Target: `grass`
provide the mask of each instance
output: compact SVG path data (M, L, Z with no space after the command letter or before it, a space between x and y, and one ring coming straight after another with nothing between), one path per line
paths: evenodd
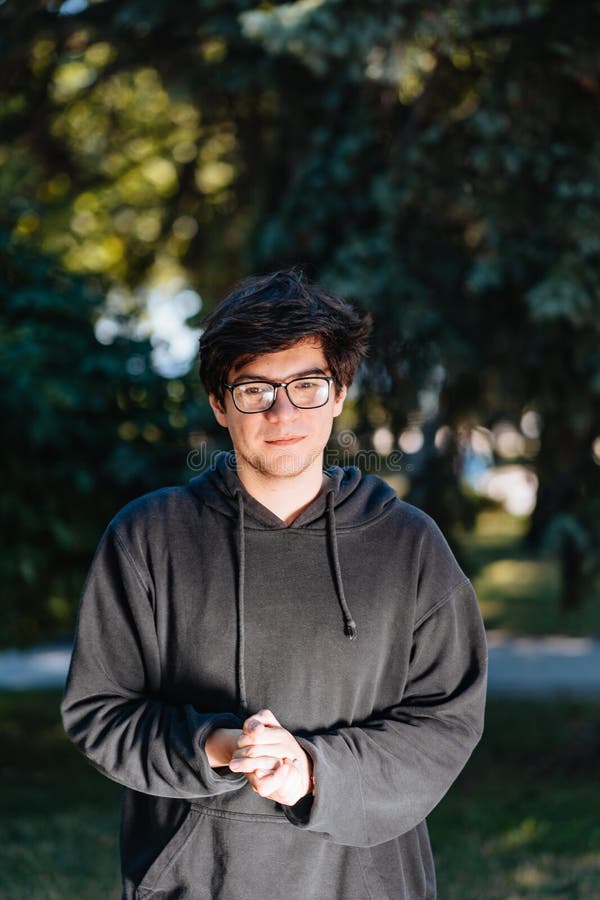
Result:
M58 707L60 694L54 691L14 692L0 694L0 769L3 787L0 815L0 897L6 900L119 900L120 895L118 864L118 829L120 789L92 769L66 739L60 723Z
M537 558L523 548L523 539L527 526L527 519L513 516L499 510L485 510L478 515L476 530L457 534L462 559L471 577L479 598L487 629L500 629L517 634L528 635L561 634L575 636L600 636L600 584L588 597L581 609L564 613L560 608L560 578L558 564L551 560Z
M440 900L543 900L584 900L600 896L600 787L597 777L597 762L600 749L600 703L561 700L525 701L489 700L485 735L462 775L429 819L440 887Z
M439 900L587 900L600 896L600 786L596 775L600 746L600 702L490 700L485 736L460 778L429 819L438 875ZM0 694L0 767L4 787L0 814L0 897L7 900L117 900L120 896L118 868L118 816L120 788L94 771L68 743L59 724L57 692L19 692Z

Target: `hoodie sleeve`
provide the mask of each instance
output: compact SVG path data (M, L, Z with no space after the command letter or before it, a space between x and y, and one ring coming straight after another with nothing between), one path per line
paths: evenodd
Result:
M366 721L326 732L311 735L300 741L313 760L316 790L312 805L304 801L284 811L292 824L323 835L336 843L361 847L371 846L391 840L413 828L425 818L443 797L465 764L482 733L487 669L486 641L476 596L468 580L464 580L415 623L408 681L400 702Z
M246 783L243 775L219 774L209 766L204 747L208 734L217 727L241 728L241 721L228 713L213 715L201 714L191 705L170 705L157 699L160 686L160 663L153 615L151 582L139 567L114 528L109 526L93 561L81 599L74 649L61 709L64 727L70 739L97 769L110 778L136 791L170 798L191 799L238 790Z

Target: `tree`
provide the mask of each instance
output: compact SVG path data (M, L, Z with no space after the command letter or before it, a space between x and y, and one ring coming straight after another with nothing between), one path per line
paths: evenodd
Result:
M552 546L563 562L565 605L576 603L600 567L596 440L600 418L598 185L600 72L595 43L599 15L594 3L452 1L444 5L397 0L364 4L329 0L271 4L218 0L185 3L106 1L65 16L46 3L0 5L0 65L6 92L0 95L0 199L11 238L57 258L68 273L124 289L124 317L138 316L137 287L178 273L199 291L209 308L238 275L299 262L313 275L372 310L377 324L373 352L348 420L367 447L374 427L386 425L396 437L409 421L422 427L426 443L410 474L413 498L446 524L471 513L456 480L460 444L471 428L507 418L518 424L524 411L536 413L543 429L524 460L539 476L539 501L532 520L531 541ZM435 442L444 427L449 440Z
M106 524L123 504L156 486L158 472L163 483L179 483L186 471L187 447L184 427L192 399L182 380L164 380L148 366L149 343L121 338L105 349L94 337L93 321L98 315L102 295L91 282L64 273L50 260L12 248L5 234L0 235L0 393L5 424L0 455L5 486L0 502L5 538L0 564L3 587L3 641L23 643L69 633L85 570Z

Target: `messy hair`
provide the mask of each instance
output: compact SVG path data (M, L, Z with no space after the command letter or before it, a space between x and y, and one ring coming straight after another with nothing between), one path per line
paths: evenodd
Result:
M336 387L336 393L351 384L361 361L367 351L367 341L371 327L370 316L359 314L350 304L306 279L301 271L292 269L248 278L238 284L205 320L200 341L200 361L199 374L207 393L212 394L222 405L225 392L223 386L231 370L239 369L260 355L283 350L304 339L319 339Z

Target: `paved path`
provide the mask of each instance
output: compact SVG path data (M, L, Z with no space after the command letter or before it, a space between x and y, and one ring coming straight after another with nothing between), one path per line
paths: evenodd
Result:
M575 638L558 636L538 638L512 637L501 632L489 632L488 637L490 655L489 694L506 694L514 696L544 696L563 693L600 698L600 641L587 638ZM56 646L38 647L28 651L0 651L0 690L13 690L35 688L61 688L64 684L70 656L70 646Z
M560 636L550 636L538 638L516 637L493 631L488 633L489 657L489 693L528 696L556 695L562 693L600 698L600 641L589 638L579 638Z
M10 650L0 651L0 690L11 690L37 688L62 688L65 682L71 651L70 644L59 646L41 646L25 651Z

